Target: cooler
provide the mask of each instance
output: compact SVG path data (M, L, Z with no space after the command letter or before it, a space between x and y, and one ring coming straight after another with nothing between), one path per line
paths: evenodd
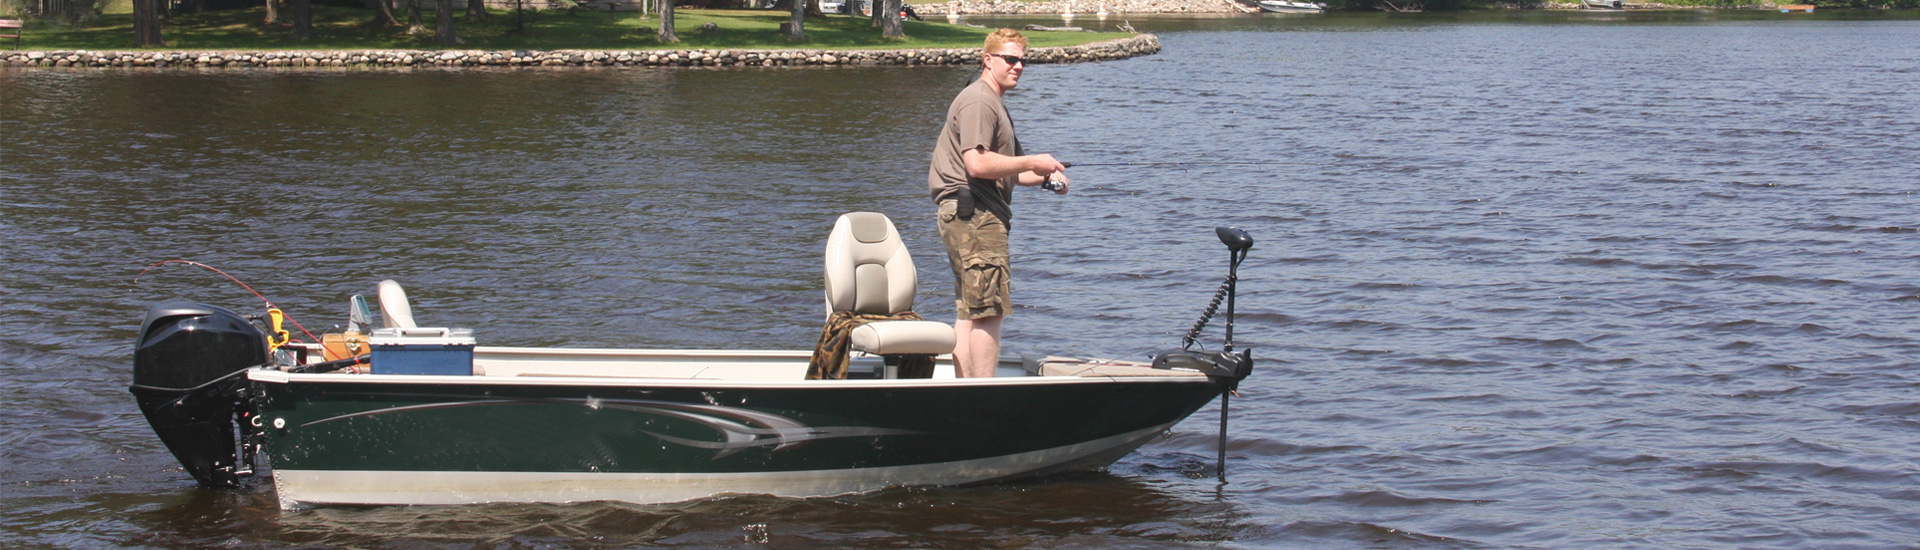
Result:
M369 339L371 350L371 370L372 374L469 375L473 374L473 352L475 344L471 329L456 329L432 327L416 328L382 328L374 330Z

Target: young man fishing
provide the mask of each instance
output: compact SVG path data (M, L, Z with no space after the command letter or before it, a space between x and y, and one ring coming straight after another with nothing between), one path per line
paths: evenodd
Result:
M1014 30L1001 28L985 38L981 75L952 101L932 155L927 181L937 208L938 227L956 278L956 346L953 352L957 377L992 377L998 362L1001 324L1010 311L1009 256L1010 197L1014 185L1033 186L1050 182L1055 193L1066 194L1068 182L1063 164L1047 154L1025 155L1015 135L1014 126L1001 97L1017 85L1025 67L1026 38Z

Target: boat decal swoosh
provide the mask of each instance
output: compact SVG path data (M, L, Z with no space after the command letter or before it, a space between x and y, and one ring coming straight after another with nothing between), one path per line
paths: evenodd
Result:
M917 431L865 426L810 426L787 417L761 411L722 406L650 400L606 399L590 398L550 398L488 399L429 403L399 406L339 415L303 423L302 428L335 421L397 413L507 405L562 404L582 406L597 410L619 410L672 418L694 423L715 431L722 437L721 441L698 440L647 431L642 432L662 440L689 447L717 450L716 459L755 447L773 446L773 451L782 451L809 441L841 438L924 434ZM381 394L396 397L449 399L461 396L425 394Z
M519 405L528 403L518 400L478 400L471 401L436 403L402 406L352 413L325 418L300 424L299 427L306 427L324 423L352 418L372 416L393 413L428 410L500 405Z
M915 431L876 427L844 426L812 427L786 417L758 411L710 405L698 405L663 401L610 400L599 403L599 407L626 410L676 418L699 424L719 432L725 441L704 441L671 436L654 432L644 432L663 440L691 447L720 450L713 458L717 459L750 448L772 445L774 451L786 450L807 441L850 437L921 434Z

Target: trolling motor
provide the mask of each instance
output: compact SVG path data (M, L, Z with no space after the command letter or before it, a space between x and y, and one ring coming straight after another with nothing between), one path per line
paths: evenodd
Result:
M1182 348L1164 351L1155 356L1153 364L1155 368L1181 370L1204 373L1230 391L1236 389L1238 382L1250 374L1252 366L1250 350L1244 350L1237 355L1233 351L1234 302L1236 291L1237 269L1254 243L1252 239L1243 229L1231 227L1216 227L1216 233L1230 251L1230 273L1199 319L1184 337ZM1200 335L1217 311L1223 300L1227 303L1225 340L1222 350L1217 352L1196 351L1192 349Z
M1225 478L1225 466L1228 411L1231 397L1237 389L1239 382L1251 374L1253 363L1250 348L1234 354L1233 345L1234 305L1238 268L1253 245L1253 238L1243 230L1235 227L1216 227L1216 234L1230 250L1230 273L1199 319L1184 337L1182 348L1163 351L1154 355L1153 368L1189 371L1203 373L1222 387L1219 451L1217 468L1221 479ZM1201 333L1214 315L1224 299L1227 307L1224 343L1222 349L1216 352L1197 351L1192 349Z

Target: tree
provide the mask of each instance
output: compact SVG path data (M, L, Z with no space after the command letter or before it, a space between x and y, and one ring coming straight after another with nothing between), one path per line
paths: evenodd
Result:
M279 0L264 0L265 10L265 17L263 23L269 25L277 23L279 16L278 11Z
M880 17L882 34L882 39L895 40L904 40L906 37L904 33L901 15L901 0L875 0L882 5L875 8L877 12L884 9L885 14Z
M313 38L311 0L292 0L294 27L293 37L297 40L307 40Z
M676 43L681 42L674 33L674 15L673 8L674 0L659 0L659 4L660 24L658 33L656 37L659 42L664 43Z
M0 14L11 13L17 15L25 14L64 21L70 26L93 21L97 15L97 1L91 0L20 0L0 1ZM193 0L196 12L200 10L199 0Z
M454 0L435 0L436 27L435 42L441 45L454 45L460 42L456 34L453 17L453 8Z
M141 47L163 46L160 18L164 0L133 0L136 44Z
M803 26L809 2L804 0L791 0L791 18L788 24L789 30L788 40L796 42L805 40L805 36Z
M369 8L376 10L376 17L375 22L382 26L398 26L399 23L394 14L390 0L368 0Z
M425 30L422 24L420 0L407 0L408 24L407 34L419 34Z
M485 0L468 0L465 18L478 21L484 21L489 19L490 15L485 6Z

